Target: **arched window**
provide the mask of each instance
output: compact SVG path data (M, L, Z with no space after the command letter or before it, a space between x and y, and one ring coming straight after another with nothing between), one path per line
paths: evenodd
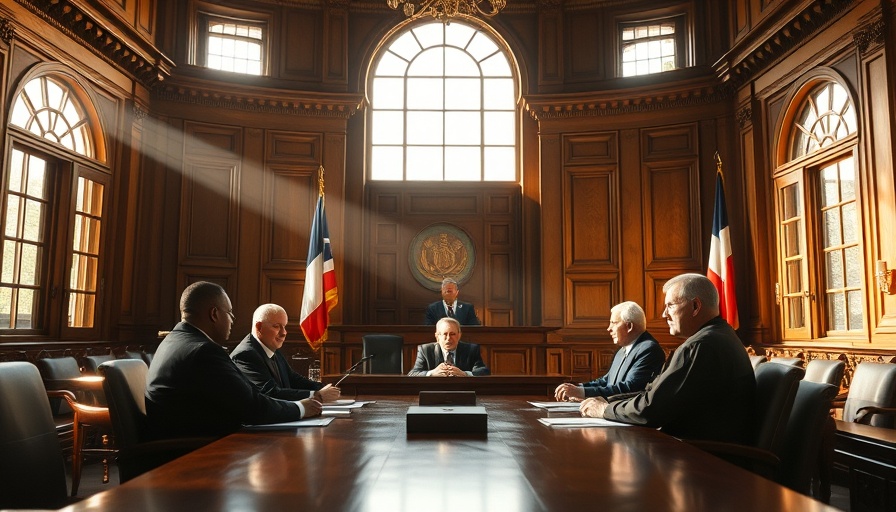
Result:
M855 107L846 89L834 80L817 80L807 84L795 98L783 130L789 136L780 138L787 148L779 148L780 161L775 173L779 271L778 291L785 339L814 339L824 337L856 337L864 332L864 273L858 178L856 170L857 120Z
M99 300L104 224L109 174L98 159L98 149L103 147L91 105L83 103L79 89L63 76L48 75L30 79L15 97L8 122L11 143L4 173L2 257L0 261L0 331L70 337L89 335L95 332Z
M369 84L371 110L369 136L369 174L372 180L488 181L517 181L517 88L514 71L507 53L494 37L483 29L458 19L449 24L433 21L403 31L387 44L376 58Z

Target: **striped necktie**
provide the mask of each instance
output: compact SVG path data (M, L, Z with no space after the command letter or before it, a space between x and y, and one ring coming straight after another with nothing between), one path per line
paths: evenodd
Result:
M448 315L450 317L454 318L454 310L452 305L447 305Z

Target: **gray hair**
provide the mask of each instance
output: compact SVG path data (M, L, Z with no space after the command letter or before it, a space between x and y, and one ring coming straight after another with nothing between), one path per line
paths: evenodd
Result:
M681 300L681 299L690 300L699 298L704 305L709 308L719 308L719 294L714 284L704 275L693 273L688 273L676 276L666 282L663 287L663 292L667 294L670 289L677 287L677 295L676 299Z
M454 284L458 289L459 291L460 287L458 283L455 279L451 278L444 278L441 283L441 287L443 288L448 284Z
M284 308L276 304L271 303L267 304L263 304L254 310L252 323L263 322L273 316L281 313L285 314L286 312Z
M636 302L630 301L626 301L616 305L611 308L611 313L616 313L623 322L631 323L636 330L642 332L646 330L646 315L643 309Z
M459 335L461 332L461 326L460 322L456 319L451 317L443 317L436 323L436 327L438 330L438 325L442 323L448 323L453 325L457 330Z

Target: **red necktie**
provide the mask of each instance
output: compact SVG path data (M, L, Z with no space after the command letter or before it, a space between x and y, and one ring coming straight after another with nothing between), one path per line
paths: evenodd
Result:
M452 305L447 305L448 315L448 316L453 318L454 316L454 310Z

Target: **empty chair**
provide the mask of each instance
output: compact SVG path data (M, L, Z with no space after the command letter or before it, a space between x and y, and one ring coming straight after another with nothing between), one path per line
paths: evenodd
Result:
M363 349L362 356L366 357L371 355L376 356L366 362L365 373L372 374L403 374L403 336L384 334L369 334L362 337L362 341Z
M821 383L825 383L836 386L839 390L843 378L845 367L845 363L840 360L835 360L813 359L807 364L804 379L812 382Z
M78 378L82 376L79 364L74 357L61 357L57 358L42 358L37 360L36 365L43 380L62 380ZM54 415L59 414L72 413L71 409L65 404L65 401L59 398L50 398L51 409ZM86 397L79 393L77 396L84 401Z
M73 386L61 393L73 415L72 483L72 495L76 496L80 482L83 458L89 455L97 455L103 457L104 471L104 483L108 482L108 457L114 454L115 449L110 446L107 435L111 429L111 422L102 391L97 394L84 391ZM36 361L42 377L48 381L63 381L82 377L77 361L72 357L44 358ZM84 447L91 428L96 436L98 447Z
M830 499L829 487L814 493L812 491L813 476L818 475L825 486L830 480L831 463L833 455L833 442L823 442L826 433L833 430L833 419L830 414L831 403L840 388L831 384L812 382L804 378L799 384L790 415L787 423L781 455L781 462L778 474L779 483L807 495L814 495L826 502Z
M893 414L896 410L896 364L864 362L856 367L843 408L843 420L881 427L894 428L894 418Z
M0 509L15 508L40 508L55 509L65 505L67 498L65 472L62 453L44 385L39 372L35 366L27 362L0 362L0 452L4 460L0 464Z
M97 374L99 365L104 362L109 361L115 359L115 356L111 354L103 354L101 355L90 355L84 357L85 367L85 371L93 374Z
M761 364L767 362L767 357L763 355L750 355L750 360L754 370Z
M769 361L781 364L795 366L800 368L804 368L804 363L802 359L798 357L774 357Z
M141 474L211 442L215 438L193 438L147 441L145 436L146 420L145 397L146 376L148 368L142 359L121 359L103 363L99 368L101 374L105 377L103 383L109 406L112 424L118 450L119 479L123 483Z

